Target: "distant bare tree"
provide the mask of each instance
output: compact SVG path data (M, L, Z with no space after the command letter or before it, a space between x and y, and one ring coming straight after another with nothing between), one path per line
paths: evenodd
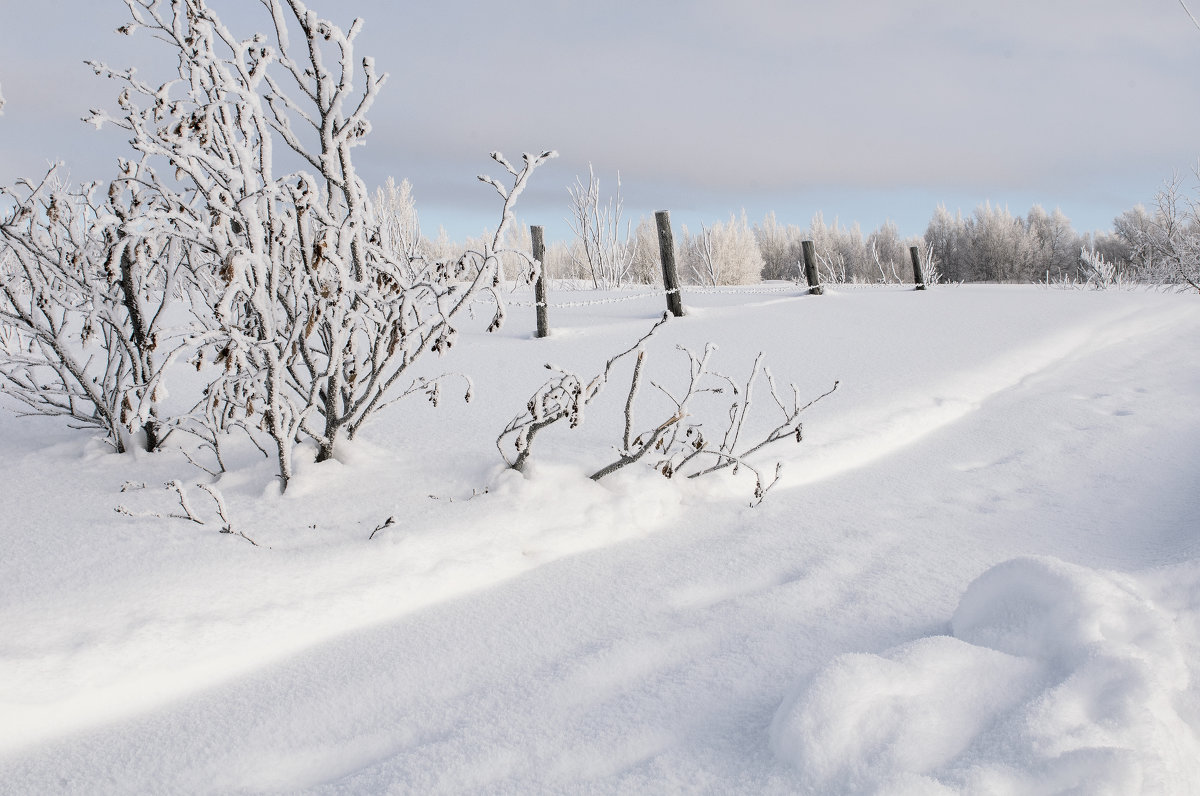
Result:
M755 225L753 229L763 262L762 280L794 280L799 278L801 258L799 245L803 237L803 231L793 225L784 226L777 223L775 212L770 212L764 218L763 223Z
M601 197L600 183L589 162L589 178L586 184L577 176L575 186L569 188L571 216L567 220L577 243L570 250L579 268L590 276L596 289L618 287L627 281L637 251L637 238L630 234L631 225L627 222L622 226L622 200L620 192L620 177L618 172L616 192L605 203Z
M717 222L710 226L702 226L698 234L687 237L684 249L684 257L687 268L695 282L712 286L754 284L762 280L763 261L756 238L743 211L740 216L732 215L727 223Z
M639 220L634 233L637 245L629 271L629 280L634 283L650 285L661 285L663 281L657 226L653 217L645 216Z
M371 226L377 233L380 246L392 257L398 260L415 260L424 255L419 220L411 184L406 178L398 186L394 179L389 177L384 186L376 190L372 210Z

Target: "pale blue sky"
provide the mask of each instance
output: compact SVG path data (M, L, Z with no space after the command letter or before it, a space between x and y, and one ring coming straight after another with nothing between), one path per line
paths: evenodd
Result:
M817 2L774 0L611 0L589 4L559 0L400 2L392 0L314 0L313 8L345 27L355 15L367 22L358 47L392 76L371 117L375 130L357 160L368 183L379 184L389 175L411 179L426 233L443 223L455 238L493 225L497 202L473 176L492 169L486 153L555 148L562 156L541 169L518 210L519 218L565 236L566 188L592 161L607 190L620 169L628 218L670 208L684 223L712 222L745 208L752 221L775 209L780 222L806 225L815 211L870 229L891 218L907 233L922 233L938 201L967 213L986 199L1023 214L1033 202L1062 209L1080 231L1109 227L1113 216L1138 202L1149 202L1164 177L1192 166L1200 152L1200 35L1176 0L1021 0L983 3L964 0ZM118 130L99 133L78 121L91 106L114 107L115 85L97 78L81 63L86 57L139 66L148 79L170 73L160 45L112 33L128 16L121 0L0 0L0 84L9 103L0 119L0 182L36 172L50 159L64 159L78 178L104 177L124 145ZM265 29L263 9L251 0L215 0L234 30Z

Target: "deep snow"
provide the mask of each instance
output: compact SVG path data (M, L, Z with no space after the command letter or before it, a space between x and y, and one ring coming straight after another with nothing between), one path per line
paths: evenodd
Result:
M597 486L584 476L610 459L625 392L615 384L578 429L545 431L528 477L503 471L493 440L555 364L589 373L638 337L660 312L657 298L553 309L551 339L532 340L532 312L515 306L498 336L470 328L442 366L472 374L476 400L433 407L413 399L391 408L334 462L300 464L294 485L281 497L265 460L247 451L218 482L238 527L264 547L184 521L128 518L113 510L174 511L165 481L206 479L176 454L113 456L97 441L52 421L1 415L0 712L0 793L327 792L436 792L1189 793L1200 789L1200 499L1197 494L1200 441L1200 312L1192 295L967 285L920 292L898 289L685 294L689 317L669 322L651 345L649 366L659 380L677 384L685 364L673 345L717 344L716 365L742 379L759 349L776 375L812 398L840 379L839 390L806 413L805 442L764 450L759 462L784 461L783 482L755 509L744 477L680 483L631 468ZM212 504L192 486L191 503L208 518Z

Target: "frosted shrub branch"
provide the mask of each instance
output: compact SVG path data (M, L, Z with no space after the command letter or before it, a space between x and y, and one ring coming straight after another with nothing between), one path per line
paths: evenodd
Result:
M1112 287L1123 288L1128 284L1124 275L1118 267L1109 261L1098 251L1086 249L1081 249L1080 256L1081 270L1084 284L1098 290L1105 290Z
M567 418L572 429L582 423L585 407L598 396L607 384L614 367L621 359L638 351L638 362L642 359L644 345L668 319L669 315L665 313L633 346L608 359L602 371L586 382L577 375L548 364L546 368L559 374L542 385L527 402L525 413L516 417L506 426L497 439L497 447L508 465L519 472L523 472L537 434L554 423ZM639 367L635 369L634 392L638 383ZM631 414L631 398L627 405L627 425Z
M755 359L748 379L738 384L709 365L716 347L708 343L701 354L679 346L688 363L688 380L682 388L671 390L653 381L651 386L668 399L668 409L652 422L638 426L635 417L647 358L646 344L665 320L665 316L632 346L609 359L600 373L589 379L547 364L557 375L541 386L528 401L525 412L511 420L497 439L497 447L510 467L524 472L536 434L564 419L572 429L583 423L585 407L595 400L610 381L615 363L636 353L624 405L623 426L616 459L598 468L590 477L599 480L629 465L642 460L668 479L681 474L692 479L730 468L735 473L744 468L755 477L754 499L758 503L778 480L782 465L777 464L770 481L748 459L766 446L789 439L799 442L803 439L801 415L814 404L833 393L839 385L803 404L795 384L786 393L780 390L760 353ZM778 413L773 424L753 420L757 384L763 383ZM711 438L704 431L715 406L725 405L723 429ZM750 441L743 441L751 425L756 429ZM717 397L732 396L727 405Z
M171 513L164 515L155 511L136 512L123 505L118 505L114 510L119 514L137 519L174 519L187 521L201 526L208 525L193 508L185 486L180 480L176 479L165 484L164 488L174 493L183 513ZM223 496L214 485L199 483L195 486L210 496L214 502L218 517L222 524L221 533L239 536L258 548L258 543L243 532L234 528ZM144 484L135 485L127 483L121 491L130 491L131 488L144 489Z
M59 176L59 167L53 167L39 182L19 181L14 188L0 188L0 195L13 208L0 221L0 324L7 333L0 355L0 389L40 414L64 415L81 424L101 429L119 452L125 450L130 432L143 431L145 449L155 450L169 432L169 424L159 417L159 407L166 396L165 371L187 346L196 344L198 336L167 325L167 305L182 299L203 306L188 247L147 222L165 209L161 202L139 183L140 165L122 163L123 175L110 183L103 199L97 183L70 189Z
M943 278L940 268L940 264L932 244L926 244L923 261L923 268L924 284L927 286L934 286L942 283Z

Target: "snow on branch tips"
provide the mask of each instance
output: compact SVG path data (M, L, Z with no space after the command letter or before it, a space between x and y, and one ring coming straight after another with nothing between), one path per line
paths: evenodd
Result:
M748 459L767 445L790 439L798 443L803 440L802 412L837 390L837 382L826 392L802 405L798 388L791 383L787 392L780 390L761 353L755 359L748 378L740 383L712 368L710 361L717 348L708 343L700 354L678 345L688 363L688 378L683 384L670 389L655 381L648 382L660 396L659 412L650 423L638 423L634 415L640 401L647 357L646 345L668 318L666 314L632 346L610 358L600 373L589 379L551 365L545 366L557 373L530 397L525 411L508 423L497 439L497 446L509 467L524 472L537 434L564 419L573 430L583 423L586 407L599 397L619 361L632 356L634 363L624 404L623 425L619 444L614 445L615 458L591 474L592 480L599 480L641 460L666 478L681 476L696 478L728 469L733 475L744 469L754 477L754 505L779 481L782 465L778 462L769 478ZM774 421L757 422L752 419L755 386L764 381L772 402L778 410ZM720 419L705 425L713 416Z

